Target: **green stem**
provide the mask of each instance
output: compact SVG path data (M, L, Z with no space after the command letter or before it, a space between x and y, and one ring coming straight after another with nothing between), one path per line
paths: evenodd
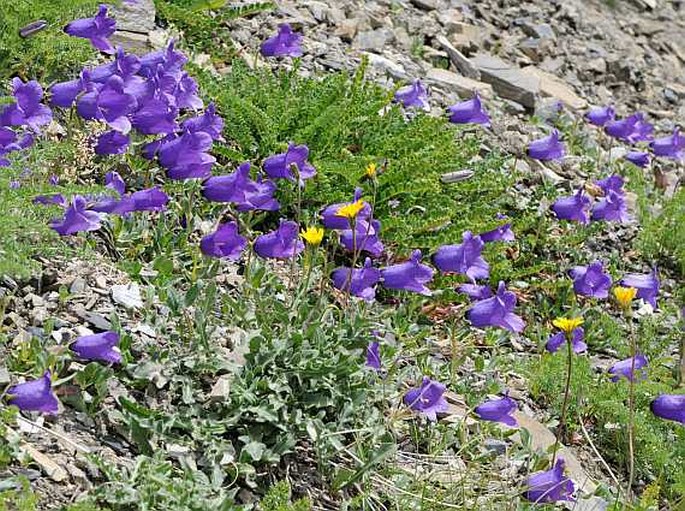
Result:
M629 410L628 433L629 467L629 475L626 494L628 502L632 502L632 488L634 480L634 433L635 399L635 360L637 348L632 319L629 313L626 315L629 322L631 355L632 359L629 383Z
M567 356L566 379L562 409L560 422L553 449L552 466L554 466L556 459L558 449L561 442L561 438L565 431L566 427L566 420L571 381L573 358L573 351L571 337L572 334L570 332L566 334Z

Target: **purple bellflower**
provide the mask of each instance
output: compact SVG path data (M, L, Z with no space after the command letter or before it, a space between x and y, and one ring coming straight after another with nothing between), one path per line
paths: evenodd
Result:
M111 130L102 134L98 137L94 152L99 155L111 155L122 154L126 152L130 141L129 136L120 132L115 130Z
M50 95L50 101L51 105L69 109L74 103L79 95L89 89L89 85L91 82L91 76L88 70L83 70L79 78L74 80L57 83L50 87L49 91Z
M558 130L554 129L549 136L531 142L528 147L528 154L531 158L542 161L556 160L562 158L565 154L565 148L564 143L560 141L560 135Z
M51 375L50 371L46 371L42 377L34 380L12 386L8 389L7 393L9 397L9 404L17 406L22 411L37 411L44 414L53 415L58 413L58 401L52 389Z
M484 109L481 102L480 96L476 93L473 98L448 107L449 122L457 124L479 124L488 127L490 126L490 117Z
M331 277L335 288L340 290L349 292L354 296L361 298L368 302L375 300L375 287L381 277L381 271L373 267L370 258L366 258L363 268L359 269L352 269L345 267L341 267L334 270Z
M458 292L465 294L473 301L482 300L492 297L493 295L492 289L488 285L468 284L461 284L457 289Z
M368 346L366 352L366 366L378 371L382 368L382 362L380 356L380 343L377 341L372 341Z
M91 231L99 229L101 220L100 216L97 212L86 210L86 199L81 196L74 196L70 204L66 206L64 217L60 220L56 219L51 222L51 226L56 232L62 236L71 235L83 231Z
M586 113L585 118L592 124L597 126L602 127L610 121L612 121L615 117L615 109L611 106L607 106L603 107L599 107L591 109L590 111Z
M142 56L140 59L140 69L139 73L141 76L150 77L154 75L160 65L162 66L164 70L170 73L180 72L188 59L182 52L175 50L175 41L172 39L165 49L152 52Z
M114 19L107 16L108 10L108 6L103 4L99 6L98 12L95 17L74 20L63 29L70 36L88 39L95 48L105 53L114 53L114 48L107 39L116 31L116 23Z
M243 162L234 173L220 176L213 176L204 181L202 193L206 199L215 202L224 202L236 204L239 211L259 210L274 211L278 210L280 206L277 200L272 197L277 185L270 181L254 181L250 179L250 162Z
M511 427L517 427L518 423L512 415L512 413L518 409L516 402L508 396L504 396L503 398L499 399L488 400L475 408L474 411L477 416L482 420L498 422L502 423Z
M650 163L650 154L647 152L635 151L631 151L624 155L624 159L641 168L647 167Z
M410 389L405 395L403 399L405 405L412 409L412 410L425 416L431 421L437 421L437 413L444 413L449 409L448 405L443 395L446 389L444 385L429 378L424 376L421 385L417 388Z
M110 127L125 134L131 130L131 123L129 116L137 109L138 104L134 96L125 92L123 80L117 76L112 76L99 88L85 93L77 100L77 111L82 118L105 121Z
M6 167L10 165L10 161L5 157L13 152L22 150L31 146L34 141L34 137L30 134L24 135L20 141L17 135L12 129L6 127L0 126L0 167Z
M671 135L653 140L650 145L655 156L658 156L672 159L681 160L685 157L685 137L680 133L680 129L676 127Z
M661 394L651 402L650 408L653 414L661 418L678 422L685 425L685 394Z
M209 177L213 165L216 161L215 157L209 154L213 143L211 136L204 132L186 132L175 138L162 144L159 150L159 160L161 165L167 169L167 176L171 179L180 180Z
M515 235L511 228L511 224L512 223L508 222L504 224L499 226L494 229L479 234L478 237L480 237L482 241L486 243L498 241L515 241Z
M415 80L412 84L399 88L394 95L393 101L400 104L405 108L415 108L430 112L430 106L428 100L428 93L426 88L420 80Z
M269 177L273 179L277 179L281 178L295 181L295 175L293 171L296 169L298 178L301 184L305 180L316 176L316 169L307 161L309 153L309 148L305 145L297 145L290 143L286 152L274 155L267 158L263 163L264 170Z
M645 121L643 114L639 112L621 120L614 120L607 122L604 128L606 133L614 138L631 144L636 142L650 140L652 137L653 126Z
M564 475L565 460L559 456L553 468L549 470L535 473L528 477L526 484L525 498L529 501L537 504L542 503L554 503L560 501L574 501L573 494L575 488L574 484L569 478Z
M350 229L345 229L340 232L340 241L347 251L367 252L373 257L380 257L384 249L384 245L378 236L381 226L379 221L374 219L370 224L365 220L357 220L355 223L355 233Z
M111 76L116 75L125 80L125 81L138 73L141 67L140 59L133 53L126 54L124 48L117 48L114 60L96 67L90 71L90 79L94 82L101 83L105 83Z
M620 282L620 285L624 287L631 287L637 289L637 297L648 303L655 309L657 308L657 297L659 293L660 283L658 276L657 269L655 268L648 274L636 274L632 273L626 274Z
M179 110L166 98L155 98L143 103L142 107L137 110L131 117L132 124L137 130L146 135L161 134L167 135L177 130L178 126L176 119Z
M608 371L612 375L611 380L613 382L618 382L621 377L624 377L630 381L643 378L645 377L645 373L644 368L649 364L646 358L643 354L637 353L634 358L634 363L633 361L633 356L618 362L611 366ZM632 370L634 364L634 373Z
M223 141L222 133L224 126L224 121L216 112L216 107L214 103L210 103L205 110L204 113L198 116L186 119L182 124L182 128L190 132L204 132L210 135L214 141Z
M240 256L247 244L246 238L240 235L238 231L238 225L234 221L220 225L215 232L202 238L200 245L201 250L204 255L212 257L225 258L232 260L238 260Z
M79 337L70 347L80 358L88 360L95 360L115 364L121 363L122 357L118 349L120 337L118 333L111 331Z
M587 345L584 341L584 329L581 327L576 327L571 334L571 346L574 353L579 354L587 351ZM565 332L559 332L549 337L545 347L548 352L553 353L557 352L562 345L566 342L566 336Z
M612 281L610 275L604 272L602 262L596 261L587 266L577 266L571 269L569 273L573 281L573 287L576 294L593 298L604 299L608 297Z
M631 217L628 213L624 192L617 192L613 190L609 190L604 197L597 202L593 207L591 216L592 220L602 220L610 222L618 222L623 223L631 221Z
M513 312L517 301L516 296L513 292L507 291L504 282L500 281L495 295L489 298L475 302L467 312L467 316L472 325L476 327L482 327L491 326L498 327L515 332L521 332L525 327L525 323L522 318L517 315Z
M301 47L302 35L293 32L291 26L287 23L279 25L277 34L263 42L260 48L261 54L265 57L281 57L283 56L298 57L302 56L303 52Z
M118 172L113 171L109 172L105 175L105 187L109 188L115 191L119 196L123 196L126 191L126 185L124 181Z
M275 231L259 236L254 243L254 250L261 258L267 258L288 259L296 256L304 250L304 244L300 239L297 223L291 221L281 220L279 227Z
M52 113L49 107L41 103L43 96L43 91L41 86L34 80L24 83L20 78L14 78L12 81L14 103L5 106L0 108L0 126L27 126L37 132L41 126L49 124L52 119Z
M361 199L363 191L359 186L355 191L352 202L336 203L328 206L322 210L321 214L324 227L336 230L350 230L351 228L350 219L342 216L338 215L338 211L343 207L356 202ZM365 200L363 203L363 207L357 215L355 220L358 223L364 220L368 220L371 215L371 207Z
M433 278L434 270L428 266L420 263L422 255L420 250L415 250L409 260L404 262L386 267L381 269L381 276L385 287L391 289L411 291L427 296L432 294L430 290L425 285Z
M564 220L575 221L584 224L589 223L590 200L581 187L574 195L560 198L555 201L551 208L558 219Z
M489 276L489 265L483 258L481 254L485 244L478 235L474 236L470 231L463 232L463 240L461 244L455 245L448 245L439 247L433 259L436 266L443 273L457 273L465 275L472 281L479 279L487 279Z
M624 193L623 187L624 183L624 179L622 176L615 174L611 175L606 178L595 181L595 184L602 189L605 195L611 191L617 193Z

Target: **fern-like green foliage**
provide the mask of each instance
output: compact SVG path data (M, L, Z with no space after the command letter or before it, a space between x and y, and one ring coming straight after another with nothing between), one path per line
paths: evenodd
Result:
M293 503L291 500L291 489L289 485L286 481L280 481L271 487L268 492L260 503L260 509L263 511L310 511L311 505L309 501L304 498Z

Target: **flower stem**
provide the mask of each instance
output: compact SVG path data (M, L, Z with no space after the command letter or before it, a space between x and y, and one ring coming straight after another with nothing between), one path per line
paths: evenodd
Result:
M629 382L629 410L628 433L629 467L629 475L626 494L628 502L632 502L632 488L634 480L634 429L635 407L635 381L636 377L635 373L636 341L634 333L632 318L627 314L627 318L629 322L631 355L632 358Z
M552 466L554 466L556 459L558 449L561 442L561 437L564 435L566 427L566 420L571 383L571 379L573 364L573 351L571 337L571 333L566 333L567 356L566 379L560 422L553 449L552 462Z

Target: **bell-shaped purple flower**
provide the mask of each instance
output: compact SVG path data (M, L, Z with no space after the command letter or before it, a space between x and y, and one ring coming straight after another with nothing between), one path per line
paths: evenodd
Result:
M643 354L637 353L634 358L634 363L633 361L633 356L618 362L611 366L608 371L612 375L611 380L613 382L618 382L621 377L624 377L630 381L643 378L645 377L645 373L644 368L649 364L646 358Z
M274 155L267 158L263 163L263 169L270 178L275 179L283 178L293 181L295 180L294 170L296 170L300 183L316 175L316 169L307 161L309 153L309 148L305 145L297 145L290 143L286 152Z
M605 195L612 191L616 193L624 193L623 187L624 183L624 179L622 176L615 174L611 175L606 178L595 181L596 185L601 188Z
M187 72L183 72L174 89L173 94L175 101L176 107L180 109L188 109L197 110L201 109L204 105L202 100L198 94L199 87L195 79L190 76Z
M409 260L404 262L386 267L381 269L381 276L385 287L391 289L412 291L424 295L429 296L433 293L425 286L432 278L435 271L428 266L420 263L422 255L420 250L415 250Z
M681 160L685 157L685 137L680 133L680 129L676 127L671 135L653 140L650 144L650 146L655 156L658 156L672 159Z
M589 221L590 199L584 193L583 189L580 187L574 195L560 198L555 201L551 208L558 219L564 220L575 221L586 225Z
M344 291L348 292L352 295L363 299L368 302L375 300L375 287L381 277L381 271L372 266L371 259L366 258L363 268L359 269L352 269L345 267L338 268L334 270L331 277L335 288Z
M227 175L211 177L204 181L202 192L206 199L216 202L227 202L236 204L239 211L261 210L274 211L279 209L280 205L273 195L277 187L272 181L254 181L249 178L250 170L250 162L245 162L239 166L236 172Z
M158 186L134 192L128 196L128 200L132 203L132 212L151 211L161 211L165 209L169 201L169 196Z
M379 221L374 219L370 223L366 220L357 220L355 223L355 233L350 229L340 231L340 241L347 251L355 251L358 253L365 252L369 253L372 257L380 257L384 249L384 245L378 236L381 226Z
M12 386L6 391L9 398L9 404L17 406L22 411L37 411L44 414L53 415L58 413L58 401L52 389L51 378L51 372L47 370L41 378Z
M394 95L393 101L400 104L405 108L418 108L426 111L430 111L430 106L428 100L428 92L426 88L420 80L415 80L412 84L399 88Z
M89 85L91 82L91 75L87 70L83 70L79 78L74 80L56 83L49 88L50 100L51 105L69 109L74 103L79 95L87 90Z
M424 376L421 385L417 388L413 388L406 393L403 399L404 403L414 411L425 416L433 422L437 421L437 413L444 413L449 409L448 405L443 395L446 389L444 385L429 378Z
M657 305L657 297L659 293L660 283L658 276L657 270L655 267L649 274L636 274L632 273L626 274L620 282L620 285L624 287L631 287L637 289L637 297L642 299L656 309Z
M134 96L125 92L123 80L117 76L112 76L98 89L94 89L82 95L77 102L77 111L83 119L104 120L112 128L125 134L131 130L131 123L129 116L137 109L138 104Z
M161 165L167 169L167 175L170 179L179 180L208 177L211 172L211 168L216 161L215 157L209 154L213 141L211 136L204 132L185 133L161 145L158 156Z
M24 83L20 78L14 78L12 81L14 103L4 106L0 106L0 126L27 126L37 132L41 126L49 124L52 119L52 113L49 107L41 103L43 96L43 91L41 86L34 80Z
M599 107L591 109L590 111L586 113L585 117L590 123L600 127L602 127L615 118L615 109L611 106L607 106L603 107Z
M535 473L528 477L526 484L525 498L529 501L537 504L546 503L554 503L560 501L574 501L573 494L575 487L573 481L564 475L565 463L564 459L559 456L553 468L549 470Z
M607 122L604 128L606 133L614 138L631 144L641 141L651 140L652 136L653 126L645 121L643 114L639 112L621 120L614 120Z
M238 225L234 222L229 222L219 226L215 232L202 238L200 245L201 250L204 255L212 257L225 258L232 260L238 260L247 244L246 238L240 235L238 231Z
M571 334L571 346L574 353L579 354L587 351L587 345L584 341L584 329L581 327L576 327ZM549 337L545 347L548 352L553 353L557 352L566 340L566 334L563 332L559 332Z
M481 233L477 235L484 243L499 241L515 241L515 235L511 228L511 224L512 223L508 222L504 224L499 226L492 230Z
M140 108L132 115L131 120L132 124L137 130L146 135L161 134L167 135L177 130L178 126L176 119L179 110L166 98L154 98L144 102Z
M528 147L528 154L531 158L542 161L556 160L562 158L565 154L565 148L564 143L560 141L560 135L558 130L554 129L549 136L531 142Z
M114 171L108 172L105 176L105 187L114 190L119 196L123 196L126 191L126 185L124 181L118 172Z
M267 258L288 259L297 255L303 251L305 247L299 236L297 223L291 221L281 220L279 227L275 231L259 236L254 243L254 250L260 257Z
M624 159L641 168L647 167L650 163L650 154L647 152L635 151L631 151L625 154Z
M503 398L499 399L488 400L475 408L474 411L479 418L483 420L490 421L499 422L512 427L518 427L518 422L512 415L518 408L516 402L508 396L504 396Z
M378 371L382 368L382 362L380 356L380 343L377 341L372 341L368 346L366 352L366 366Z
M80 358L93 361L94 360L115 364L121 363L122 357L118 349L120 337L118 333L111 331L79 337L70 347Z
M94 152L99 155L112 155L125 153L130 142L129 136L115 130L111 130L102 134L98 137Z
M469 231L463 232L463 240L461 244L455 245L448 245L439 247L433 259L436 266L443 273L457 273L465 275L472 281L479 279L487 279L489 276L489 265L483 258L481 254L485 244L479 236L475 236Z
M493 295L492 289L488 285L468 284L461 284L457 289L458 292L465 294L473 301L483 300L492 297Z
M182 124L182 128L190 132L204 132L210 135L214 141L223 141L222 133L224 126L224 121L216 112L216 107L214 103L210 103L206 108L204 113L198 116L186 119Z
M279 25L277 34L262 43L260 49L262 55L266 57L280 57L284 56L299 57L303 54L301 46L302 39L302 35L293 32L291 26L287 23Z
M607 194L594 205L592 212L591 219L596 221L601 220L612 222L618 222L623 223L628 222L632 219L628 212L624 193L618 193L610 189Z
M101 83L105 83L111 76L116 75L126 80L137 74L141 67L140 59L136 55L131 53L127 54L122 47L117 47L116 54L114 60L101 65L97 66L90 71L90 79L94 82Z
M166 72L171 73L180 72L188 59L182 52L175 50L175 41L172 39L165 49L160 50L143 55L140 59L140 68L139 73L141 76L150 77L155 74L160 65Z
M100 216L97 212L86 210L86 199L80 196L75 196L65 210L64 216L61 220L56 219L51 222L51 226L56 232L62 236L71 235L83 231L91 231L99 229L101 220Z
M95 17L74 20L63 29L70 36L88 39L95 48L101 51L109 54L114 53L114 48L107 39L116 31L116 23L114 19L107 16L108 9L107 5L101 4Z
M500 281L495 295L489 298L475 302L467 312L467 316L472 325L476 327L484 327L491 326L498 327L515 332L520 332L524 330L525 323L522 318L513 312L515 308L517 299L514 293L506 290L504 282Z
M5 157L13 152L28 148L34 143L34 137L30 134L28 134L19 139L16 133L11 129L6 127L0 126L0 167L6 167L10 165L10 161Z
M338 211L343 207L351 204L360 200L363 192L361 188L357 187L355 191L352 202L338 203L332 204L323 209L321 213L322 221L325 228L337 230L350 230L351 228L350 219L342 216L338 215ZM357 215L355 220L356 222L367 221L371 215L371 207L365 200L363 203L363 207Z
M449 122L457 124L479 124L485 126L490 126L490 117L484 109L481 102L480 96L476 93L472 99L464 101L448 107Z
M653 414L661 418L678 422L685 425L685 394L662 394L651 402L650 407Z
M612 283L612 279L609 274L604 273L602 262L596 261L587 266L577 266L573 268L569 272L574 281L573 286L575 293L583 296L604 299L608 297L610 288Z

